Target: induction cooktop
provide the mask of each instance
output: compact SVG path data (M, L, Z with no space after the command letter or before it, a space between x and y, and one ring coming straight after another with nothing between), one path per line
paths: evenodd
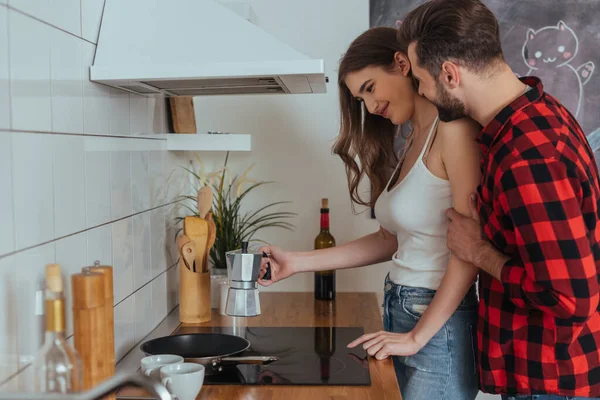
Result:
M259 355L264 356L278 356L279 360L267 365L240 364L226 367L219 373L205 376L204 385L322 385L371 386L367 354L360 346L349 350L346 345L364 333L363 328L351 327L246 327L241 331L237 330L235 334L244 337L251 343L251 347L239 356ZM198 327L190 328L189 326L175 333L196 333L210 332L234 334L233 327Z

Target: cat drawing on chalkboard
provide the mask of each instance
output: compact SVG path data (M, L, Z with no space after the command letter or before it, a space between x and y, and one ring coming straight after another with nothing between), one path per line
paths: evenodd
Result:
M561 20L554 26L546 26L536 31L528 29L525 42L522 49L523 60L530 70L526 74L539 77L544 84L546 91L554 96L566 106L569 111L577 117L580 111L584 93L583 86L590 80L595 68L594 62L589 61L576 68L570 64L578 53L579 41L575 32Z

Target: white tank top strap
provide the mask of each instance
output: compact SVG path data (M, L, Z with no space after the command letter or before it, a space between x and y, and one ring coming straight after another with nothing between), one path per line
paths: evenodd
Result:
M421 152L417 161L424 160L423 158L426 157L426 151L428 156L428 149L430 145L430 143L434 134L437 130L438 122L439 122L439 118L437 115L433 122L429 132L424 146Z
M433 122L427 137L425 144L418 157L413 168L422 160L426 150L430 143L433 134L436 130L439 121L439 117L437 115ZM384 191L385 192L390 190L390 184L395 177L396 177L394 184L394 186L399 183L397 176L399 168L403 165L404 157L398 162L386 184Z

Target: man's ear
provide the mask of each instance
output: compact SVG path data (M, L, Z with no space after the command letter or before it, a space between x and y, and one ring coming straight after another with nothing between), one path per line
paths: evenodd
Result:
M445 61L442 66L439 78L442 83L446 85L449 89L453 89L458 87L460 83L460 75L459 66L453 62L449 61Z

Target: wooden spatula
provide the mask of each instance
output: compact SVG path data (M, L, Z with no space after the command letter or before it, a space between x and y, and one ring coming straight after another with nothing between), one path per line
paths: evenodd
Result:
M206 253L204 259L203 272L208 272L208 261L210 250L214 244L216 237L216 226L212 217L212 212L209 211L206 217L208 224L208 233L207 238Z
M197 198L197 202L198 214L200 218L206 219L207 214L212 207L213 195L212 188L209 186L203 186L198 192Z

